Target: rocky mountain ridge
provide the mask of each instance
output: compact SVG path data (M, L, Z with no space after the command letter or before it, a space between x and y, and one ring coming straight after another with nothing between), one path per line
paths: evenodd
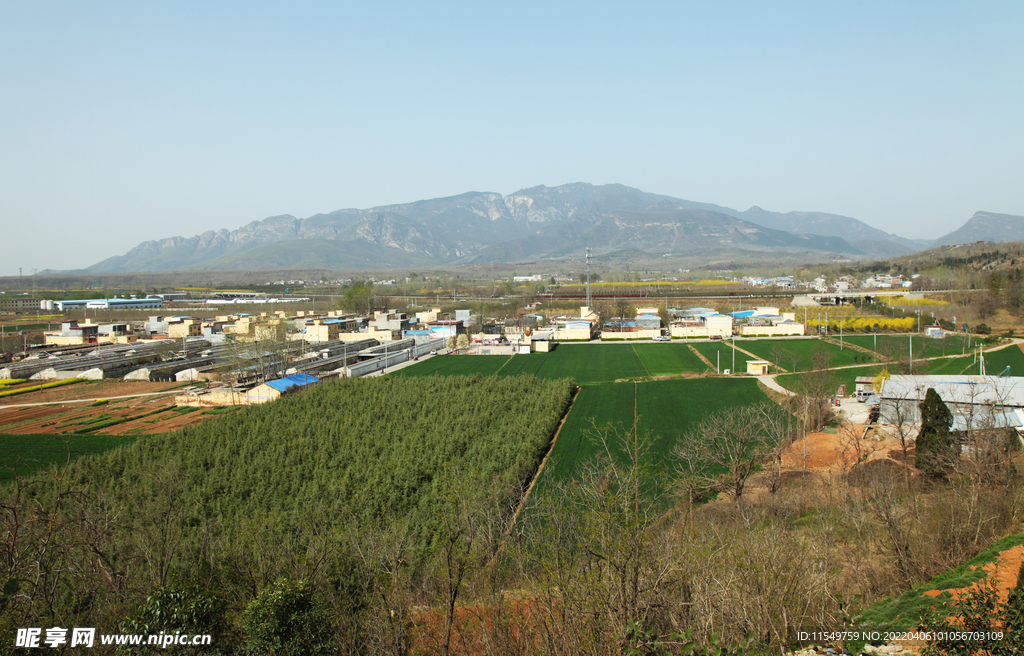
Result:
M176 237L144 242L123 255L112 257L85 269L90 272L112 272L300 266L339 268L376 266L389 267L520 261L577 255L591 246L597 254L632 248L650 253L690 253L708 250L832 253L853 257L886 256L915 251L927 245L881 231L853 218L817 212L772 213L755 206L745 211L664 196L616 184L594 186L583 182L554 187L538 186L506 195L490 192L470 192L456 196L364 209L345 209L301 219L290 215L272 216L232 231L221 229L190 237Z

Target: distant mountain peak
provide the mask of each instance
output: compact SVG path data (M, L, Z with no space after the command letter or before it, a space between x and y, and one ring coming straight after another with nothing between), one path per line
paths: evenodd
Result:
M950 245L972 243L979 241L1006 242L1011 241L1024 241L1024 216L1006 214L984 211L976 211L968 221L960 228L936 240L935 245Z
M377 258L380 268L544 259L582 253L589 245L597 254L634 250L650 253L698 252L719 249L759 252L817 252L858 256L910 252L916 244L848 217L814 212L771 213L755 205L746 212L647 192L624 185L576 182L554 187L538 185L504 196L496 192L472 191L453 196L364 209L345 209L301 219L285 213L249 223L235 231L211 230L195 237L176 237L144 242L121 256L112 257L88 268L88 272L153 271L179 269L289 266L289 262L328 268L365 268Z

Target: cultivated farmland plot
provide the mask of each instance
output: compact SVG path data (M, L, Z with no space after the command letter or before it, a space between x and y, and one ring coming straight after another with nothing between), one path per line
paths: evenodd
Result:
M934 375L955 375L977 373L978 368L970 355L953 358L942 358L923 362L915 360L915 373ZM890 365L881 364L835 369L834 373L837 387L845 383L848 394L853 394L856 377L873 377L886 368L891 374L904 373ZM776 379L779 384L788 389L798 393L802 392L802 382L805 373L779 375ZM1024 361L1024 353L1021 360Z
M538 488L542 489L558 481L567 482L577 477L582 464L601 455L601 446L594 438L596 429L607 427L618 428L621 434L633 435L635 420L638 437L650 436L654 438L652 453L653 476L662 479L672 476L673 463L669 457L674 447L710 413L769 400L755 380L748 378L701 378L664 380L591 386L580 391L562 428L548 462L538 481Z
M1009 376L1024 376L1024 353L1019 345L1011 345L995 351L985 353L986 373L989 375L999 375L1008 365L1010 368Z
M833 374L835 378L837 390L840 385L846 384L847 394L853 394L855 389L855 378L860 377L874 377L886 367L882 365L869 365L871 366L852 367L834 370ZM800 393L804 391L803 381L808 374L804 373L784 374L777 376L776 380L780 385L793 392Z
M177 432L140 438L129 446L77 462L71 482L114 491L124 505L154 495L155 472L169 472L182 483L182 507L195 508L205 502L223 527L241 525L250 518L271 514L295 518L314 508L351 524L408 518L419 547L431 544L444 508L443 495L462 485L500 495L486 503L501 506L535 470L570 401L571 389L568 381L549 381L526 377L433 377L425 378L376 377L332 381L267 404L248 407Z
M547 379L574 378L579 385L613 382L618 380L701 372L706 369L697 357L683 344L646 344L559 345L552 353L535 353L528 355L502 356L449 355L437 356L395 372L394 376L456 375L473 374L507 376L528 374Z
M672 375L688 372L699 373L707 370L706 366L688 347L685 343L638 343L633 346L645 369L650 376Z
M877 338L873 335L858 334L844 336L844 341L877 352L881 359L888 355L898 355L905 358L912 340L915 359L923 357L930 357L969 353L973 338L966 340L960 336L947 336L941 339L930 338L919 335L906 335L878 334Z
M721 364L720 370L733 369L733 349L731 341L694 343L693 345L712 365L712 371L717 361ZM735 354L735 370L739 372L746 372L746 361L755 359L736 349ZM744 342L738 341L737 346L745 349Z
M84 455L99 454L125 444L130 444L138 438L133 435L74 435L62 436L50 434L12 434L0 433L0 483L15 479L15 466L18 474L25 475L31 472L45 470L53 466L59 467L68 461L69 447L72 461Z
M749 351L770 362L775 362L777 352L781 354L779 365L790 372L808 371L815 368L815 354L819 353L827 358L828 367L835 367L859 364L863 362L870 362L871 356L853 348L842 348L838 345L816 339L803 340L761 340L737 341L737 346Z

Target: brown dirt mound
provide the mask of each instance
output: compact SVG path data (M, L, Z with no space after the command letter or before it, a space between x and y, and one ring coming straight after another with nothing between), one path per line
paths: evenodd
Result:
M904 476L906 468L901 463L889 459L881 458L868 461L862 464L855 466L847 475L847 480L852 484L857 485L861 485L871 480L881 477L889 477L894 478Z

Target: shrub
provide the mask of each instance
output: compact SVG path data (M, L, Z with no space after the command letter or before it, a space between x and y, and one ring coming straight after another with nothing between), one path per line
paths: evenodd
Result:
M247 650L252 654L264 654L278 656L303 656L329 653L333 651L331 643L331 630L324 612L314 599L311 589L305 581L294 582L282 579L261 592L248 606L243 615L242 623L247 641Z

